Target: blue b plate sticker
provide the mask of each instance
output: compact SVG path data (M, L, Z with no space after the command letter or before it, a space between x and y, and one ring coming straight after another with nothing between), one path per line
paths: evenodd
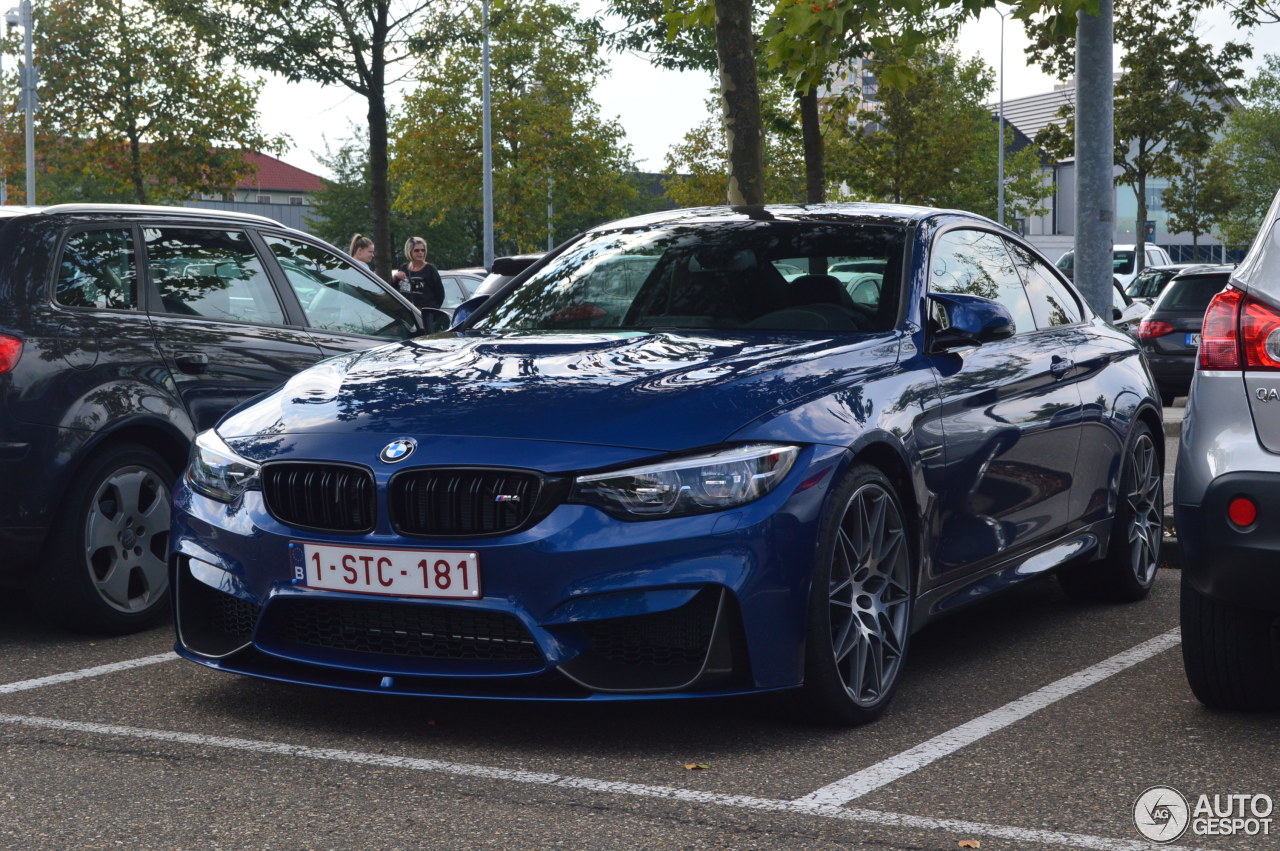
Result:
M1189 347L1198 347L1200 339L1200 333L1186 333L1185 338L1185 345Z

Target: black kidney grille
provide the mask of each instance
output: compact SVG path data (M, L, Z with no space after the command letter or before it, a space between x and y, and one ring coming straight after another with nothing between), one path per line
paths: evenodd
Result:
M504 533L518 529L533 515L541 490L541 480L535 474L509 470L443 469L435 470L406 470L392 479L388 498L392 523L400 533L427 536L459 536Z
M262 469L263 490L266 507L273 517L288 525L338 532L367 532L373 528L376 511L375 488L372 472L366 469L341 465L287 462L267 465Z
M542 661L543 657L531 635L516 618L501 612L454 609L417 604L306 600L276 600L270 630L280 640L352 652L430 659L497 661Z

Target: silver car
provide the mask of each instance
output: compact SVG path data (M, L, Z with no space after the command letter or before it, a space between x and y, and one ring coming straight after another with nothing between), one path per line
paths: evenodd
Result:
M1228 286L1214 297L1206 311L1185 417L1176 469L1174 517L1183 553L1181 616L1184 665L1193 693L1208 707L1230 709L1280 709L1280 220L1280 198L1278 194L1244 262L1232 272Z

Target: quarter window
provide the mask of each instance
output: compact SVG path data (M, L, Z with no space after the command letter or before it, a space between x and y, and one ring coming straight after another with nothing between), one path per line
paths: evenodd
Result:
M1078 301L1068 288L1038 259L1023 246L1017 243L1006 242L1015 264L1021 274L1037 325L1041 328L1080 323L1083 319L1083 312Z
M299 299L310 326L321 330L398 339L405 339L417 333L417 324L411 310L374 281L339 257L316 246L278 237L265 236L268 246L279 262L289 284Z
M284 324L284 314L260 260L246 234L241 232L182 228L145 228L144 233L149 275L159 295L163 313L258 323Z
M935 241L930 267L930 289L935 292L954 293L983 297L1000 303L1008 309L1014 321L1016 334L1036 329L1029 299L1003 240L987 232L960 229L946 232Z
M105 229L79 232L69 236L63 248L55 296L59 304L72 307L103 308L133 310L138 309L136 263L131 229Z

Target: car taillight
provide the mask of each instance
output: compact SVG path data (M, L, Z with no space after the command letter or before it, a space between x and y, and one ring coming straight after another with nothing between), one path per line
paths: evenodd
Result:
M1137 338L1147 339L1159 337L1170 333L1174 331L1174 326L1170 323L1165 321L1144 319L1140 323L1136 332Z
M8 373L18 362L22 353L23 342L20 338L0 334L0 374Z
M1213 297L1206 311L1199 347L1198 366L1201 369L1280 370L1280 309L1250 296L1231 285Z

